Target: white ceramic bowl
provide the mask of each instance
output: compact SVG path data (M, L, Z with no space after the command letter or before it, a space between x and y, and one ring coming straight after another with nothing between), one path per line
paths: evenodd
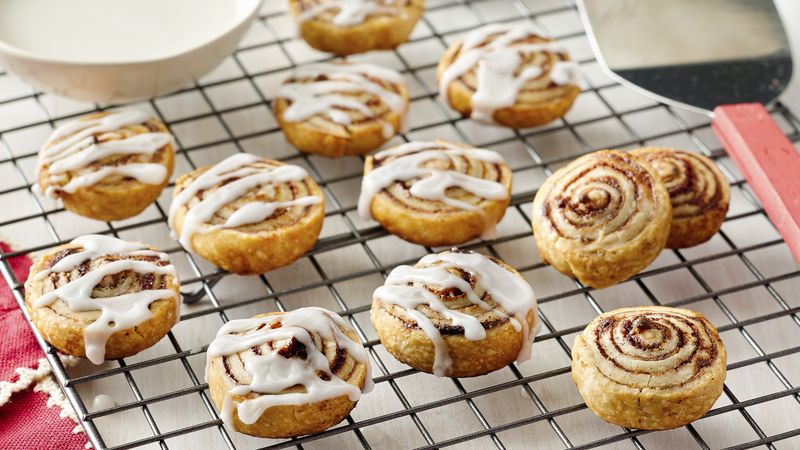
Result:
M121 103L142 100L179 89L207 73L233 52L259 11L262 0L115 0L110 8L97 2L106 0L60 0L56 3L45 0L0 0L0 65L40 90L79 100L103 103ZM139 25L132 25L133 19L141 21ZM141 46L131 44L142 42Z

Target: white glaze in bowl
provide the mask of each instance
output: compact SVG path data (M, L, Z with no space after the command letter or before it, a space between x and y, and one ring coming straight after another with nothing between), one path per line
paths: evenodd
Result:
M260 9L261 0L118 0L111 2L99 0L0 0L0 64L38 89L79 100L107 103L121 103L141 100L177 90L210 71L234 50Z

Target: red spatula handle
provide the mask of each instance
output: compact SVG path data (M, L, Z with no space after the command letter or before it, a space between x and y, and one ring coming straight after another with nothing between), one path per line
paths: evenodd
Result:
M727 151L739 168L762 204L768 216L788 245L796 260L800 262L800 154L772 119L763 105L756 103L725 105L716 108L712 126Z

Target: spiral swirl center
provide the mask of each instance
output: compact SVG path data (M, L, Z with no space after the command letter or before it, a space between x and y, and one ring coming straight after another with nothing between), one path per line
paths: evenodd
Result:
M590 213L607 208L611 201L611 197L610 193L602 189L591 189L579 197L577 204L572 207L582 213Z
M674 188L684 184L686 181L686 171L680 165L679 161L675 160L665 160L660 160L650 161L661 177L668 189Z
M631 331L627 331L627 341L636 348L651 350L661 347L667 341L672 337L672 333L669 327L663 325L645 316L635 319L625 327Z

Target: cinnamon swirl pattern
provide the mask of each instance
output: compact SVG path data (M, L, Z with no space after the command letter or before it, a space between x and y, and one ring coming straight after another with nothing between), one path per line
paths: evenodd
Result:
M583 156L557 171L545 181L536 194L533 205L532 225L536 241L542 260L566 275L572 276L589 286L597 288L606 287L629 278L650 264L664 247L669 234L672 211L667 190L657 173L649 164L621 151L605 150Z
M684 248L700 244L711 238L720 228L727 213L730 199L730 188L724 176L710 159L700 154L660 147L646 147L630 152L635 156L644 160L655 168L669 192L673 213L670 233L666 246L670 248Z
M428 246L455 245L480 237L493 239L496 223L501 220L510 201L512 174L502 157L496 152L441 141L433 142L411 142L367 156L358 207L359 214L366 220L374 218L390 232L412 242Z
M364 63L337 62L316 64L298 68L291 77L284 83L276 96L275 112L279 122L289 142L302 151L332 157L359 154L371 151L379 147L398 132L408 107L408 97L403 77L396 71Z
M279 312L259 315L250 319L234 320L224 324L208 348L206 374L212 398L221 412L222 421L237 431L259 437L291 437L320 432L338 423L345 418L362 394L372 390L372 380L368 357L355 332L339 315L320 308L302 308L288 312Z
M239 274L258 274L289 264L301 256L314 245L320 232L324 216L323 193L303 168L257 157L247 153L237 153L213 166L206 166L178 178L169 212L169 225L183 247L197 253L222 269Z
M89 359L93 364L100 364L105 360L130 356L152 346L164 336L178 320L180 315L179 283L176 272L167 255L149 246L100 235L84 235L45 254L35 262L25 286L25 299L32 321L46 341L65 354Z
M499 369L515 361L525 361L530 358L532 342L538 325L536 303L532 288L515 270L500 260L476 253L454 250L425 256L414 266L399 266L390 273L385 283L374 292L370 318L384 347L399 360L419 370L441 376L464 377L482 375Z
M38 187L46 196L63 201L65 208L77 214L99 220L119 220L136 215L156 199L168 182L174 163L173 140L163 123L140 111L120 111L95 113L65 124L56 129L40 151L37 172Z
M300 36L310 45L319 50L340 55L346 55L382 49L386 50L394 48L406 41L414 26L422 14L424 7L424 0L289 0L289 7L297 22Z
M567 112L580 92L579 83L580 76L578 64L570 60L567 53L562 46L538 34L530 23L516 24L498 24L488 25L468 33L465 38L452 45L443 56L437 68L440 95L449 103L452 108L476 121L516 128L539 126L561 117Z
M685 425L703 416L721 395L726 374L726 350L716 330L701 314L689 310L656 306L650 307L624 308L600 315L575 340L572 350L572 376L589 408L604 420L624 427L656 430L673 428Z

